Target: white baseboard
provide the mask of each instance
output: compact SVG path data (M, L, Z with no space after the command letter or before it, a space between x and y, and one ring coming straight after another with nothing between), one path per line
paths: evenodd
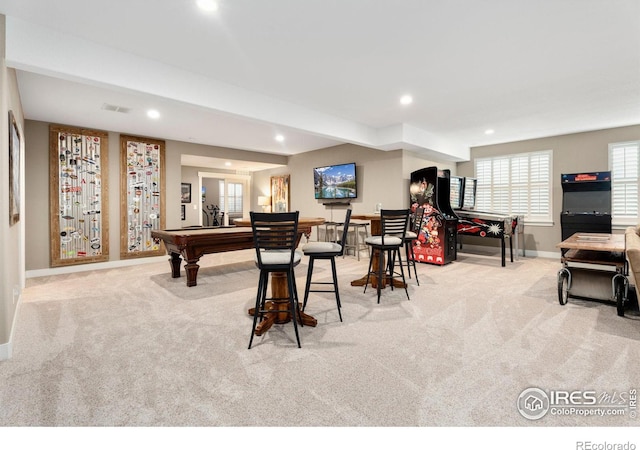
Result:
M166 262L168 257L167 255L152 257L138 258L127 260L120 260L97 263L67 266L63 267L31 270L27 270L25 274L26 278L34 278L44 276L48 276L105 269L124 267L143 264L162 262Z
M14 334L16 327L17 319L21 305L22 293L19 294L17 302L15 313L13 318L11 327L11 331L9 335L9 341L6 343L0 345L0 361L10 359L12 356L13 347L12 346Z
M6 360L10 358L12 355L12 348L11 341L7 342L9 343L4 344L0 344L0 361Z

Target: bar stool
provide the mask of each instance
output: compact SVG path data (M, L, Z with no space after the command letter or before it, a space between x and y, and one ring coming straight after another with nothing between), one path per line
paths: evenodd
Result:
M324 242L338 242L338 227L345 224L342 222L330 221L326 221L324 224L325 229L324 236Z
M401 278L408 299L410 300L404 275L402 259L400 251L404 244L404 240L409 222L410 209L392 210L381 209L381 236L373 236L366 239L367 244L373 248L370 259L364 291L366 293L367 286L369 285L371 276L377 276L377 300L380 304L381 288L384 280L388 280L392 291L394 287L393 283L395 278ZM378 258L378 272L372 271L374 258ZM397 259L400 272L396 272L395 267ZM386 266L384 261L386 253Z
M266 314L273 314L266 301L286 300L289 307L288 312L293 323L298 348L301 347L297 323L300 318L294 268L300 263L303 253L296 251L299 211L283 213L266 213L250 212L253 240L256 253L255 262L260 271L251 335L248 348L251 349L258 319L263 320ZM270 275L275 272L285 273L287 282L287 298L267 298L267 291Z
M306 307L308 298L310 292L324 292L335 293L336 302L340 320L342 323L341 306L338 284L335 257L343 254L344 252L352 209L347 209L341 240L337 243L333 242L311 242L306 244L301 248L304 255L309 256L309 262L303 303L302 310L304 311ZM313 282L312 279L314 264L315 260L323 260L330 260L332 275L332 281L328 282L319 281ZM333 289L311 289L311 284L316 285L331 285Z
M370 257L370 247L367 245L366 240L369 236L368 227L370 222L350 222L348 229L347 240L345 244L345 250L343 253L343 259L350 249L353 249L354 254L359 262L360 259L360 252L363 250L367 250L369 259ZM351 234L352 240L348 239Z

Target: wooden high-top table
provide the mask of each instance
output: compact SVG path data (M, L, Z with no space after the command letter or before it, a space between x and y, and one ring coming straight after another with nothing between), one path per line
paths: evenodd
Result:
M381 214L370 213L368 214L352 214L351 218L359 220L367 220L371 222L371 234L374 236L378 236L382 234ZM373 258L372 267L372 273L369 278L370 285L374 288L377 288L378 280L377 274L379 269L379 250L375 250L371 257ZM396 279L389 280L389 277L385 277L381 282L381 288L386 288L386 285L391 281L394 287L405 289L405 283ZM364 286L367 281L367 275L366 275L351 282L351 286ZM383 256L383 265L384 263L384 254Z
M268 301L264 307L270 312L265 314L263 319L256 327L255 334L259 336L266 332L274 323L279 324L287 323L292 319L289 310L288 298L289 296L286 274L285 272L273 272L271 276L271 287L272 297L277 300ZM325 218L315 217L301 217L298 221L298 232L299 240L303 233L308 240L313 226L321 225L325 222ZM302 325L315 327L318 321L313 317L300 311ZM252 227L250 218L234 219L234 224L240 227ZM253 317L255 308L250 308L247 313Z

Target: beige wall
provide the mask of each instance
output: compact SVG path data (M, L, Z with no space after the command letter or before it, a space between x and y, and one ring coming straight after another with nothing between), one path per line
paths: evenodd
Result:
M256 197L269 194L271 175L291 174L291 209L300 211L302 216L318 216L336 220L344 214L344 206L331 206L313 198L313 167L355 161L358 175L358 198L350 202L355 213L364 213L373 211L377 202L387 208L408 206L408 184L411 171L434 165L462 176L474 176L474 158L551 149L554 153L553 164L553 226L540 226L526 225L525 230L525 245L527 250L555 254L555 245L560 239L559 217L563 195L559 182L561 173L608 170L607 150L609 143L640 139L640 125L626 127L472 148L470 161L456 164L450 162L430 160L408 150L381 151L351 144L346 144L287 157L172 141L167 141L166 151L167 181L167 196L167 228L197 224L200 211L187 206L188 221L184 223L180 220L180 182L191 182L194 202L199 198L197 172L210 170L205 168L179 168L181 154L263 161L287 165L277 169L254 172L251 189L248 195L251 210L259 210ZM48 123L26 121L26 214L27 236L26 269L31 270L49 267L48 175ZM120 233L118 220L119 216L119 196L119 133L110 132L109 137L109 162L110 228L110 260L118 259ZM466 237L465 242L478 245L498 245L494 242Z
M166 228L175 228L197 224L201 209L194 210L193 205L199 201L198 172L212 172L206 168L180 167L181 154L250 160L286 165L280 168L252 173L252 185L247 195L251 210L260 210L256 199L261 195L269 195L271 175L291 174L291 209L300 211L302 216L320 216L330 219L335 209L336 219L344 214L344 207L323 206L322 201L314 199L313 186L313 168L324 165L356 161L358 178L358 198L351 202L354 212L366 213L374 211L377 202L388 208L408 207L408 189L410 173L414 170L434 165L443 168L456 169L451 163L439 163L422 158L418 154L401 150L391 151L381 151L350 144L346 144L287 157L172 141L166 141ZM26 234L29 238L26 244L26 270L49 269L49 241L50 237L49 200L49 123L27 120L25 133L27 145L26 166L27 191L25 196L27 209ZM120 202L119 133L109 131L109 218L110 261L118 260L120 249ZM187 221L181 222L180 182L192 182L192 204L187 205Z
M26 182L27 186L25 194L26 214L26 263L20 266L26 266L26 271L50 268L49 243L50 239L49 198L49 123L27 120L25 124ZM181 219L181 210L180 185L182 181L181 156L184 154L279 164L286 164L287 157L279 155L273 155L167 140L166 145L165 161L166 169L166 228L179 228L183 226ZM108 173L110 261L119 260L120 248L120 154L119 133L109 132ZM192 199L199 199L197 173L192 184ZM205 172L210 169L200 169Z
M253 187L254 197L261 195L269 195L271 176L289 174L291 178L291 209L300 211L301 216L323 217L329 220L338 220L344 216L346 206L323 205L323 200L314 199L313 180L313 168L327 165L356 162L358 198L349 201L354 214L374 212L377 203L382 203L383 208L409 208L409 183L411 171L435 165L439 168L452 170L455 174L455 164L434 161L421 157L419 154L402 150L382 151L351 144L344 144L328 148L312 151L289 157L289 163L287 167L257 172L253 176Z
M200 211L187 207L189 220L183 223L180 219L180 182L191 182L193 201L199 200L197 171L210 171L205 168L180 168L181 154L251 160L286 165L276 169L254 172L248 197L251 210L259 210L256 197L269 194L271 175L291 174L291 209L300 211L302 216L318 216L336 220L343 216L345 207L326 205L313 197L313 168L324 165L355 162L357 166L358 184L358 198L351 201L354 213L365 213L374 211L376 203L382 203L384 208L408 207L408 185L411 172L424 167L435 166L461 176L474 176L474 158L553 149L553 216L555 220L552 226L525 225L525 245L527 250L552 254L557 253L555 246L560 239L559 217L562 200L560 173L608 170L608 143L640 139L640 125L472 148L470 161L458 164L428 159L415 152L405 150L381 151L351 144L345 144L287 157L172 141L166 143L166 227L177 228L198 223ZM48 123L25 121L26 158L26 234L29 238L26 244L26 270L49 268ZM118 260L120 235L119 224L119 133L109 132L110 260ZM480 245L497 245L497 243L465 237L465 242Z
M9 163L8 159L9 151L9 135L8 114L11 110L14 115L23 144L24 142L24 124L23 113L19 95L15 70L6 68L5 55L5 15L0 15L0 137L2 158L0 158L0 216L0 276L0 360L5 359L11 356L11 338L14 320L16 316L20 293L24 287L24 237L25 215L24 206L25 202L24 143L20 152L20 189L21 193L20 204L20 221L9 227Z
M526 249L541 252L550 252L557 253L556 244L561 241L560 217L562 205L562 188L560 182L561 174L568 173L603 171L609 170L608 161L608 145L612 143L636 140L640 140L640 125L564 135L481 147L471 148L471 161L457 164L458 175L465 176L474 176L474 162L476 158L545 150L553 150L552 173L552 216L554 221L553 226L525 226L525 241ZM465 242L479 243L465 237ZM625 227L620 227L614 232L620 232Z
M410 179L410 175L413 171L428 167L435 166L441 170L450 170L452 176L457 174L457 168L456 163L447 161L438 161L427 159L412 151L404 150L403 153L403 175L408 182Z

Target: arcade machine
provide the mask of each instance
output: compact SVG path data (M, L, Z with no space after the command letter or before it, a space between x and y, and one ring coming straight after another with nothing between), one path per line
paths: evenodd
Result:
M611 222L612 218L611 213L612 206L611 199L611 172L598 172L561 175L561 183L563 191L563 197L561 219L562 242L575 233L579 232L598 233L611 233L612 229Z
M563 203L561 217L562 242L556 246L561 249L562 255L561 261L563 266L558 273L558 294L560 305L566 304L569 298L604 300L612 300L616 302L618 316L624 316L625 304L629 299L628 261L625 255L627 243L623 235L612 234L611 215L612 202L611 197L611 172L594 172L576 174L562 174ZM597 233L594 235L586 235L580 233Z
M425 213L418 238L413 244L415 261L441 265L449 263L456 259L456 237L457 219L449 203L449 170L442 171L439 178L437 167L429 167L412 172L410 182L410 200L412 212L419 207L425 207Z
M450 170L446 169L438 172L437 199L439 209L444 218L445 238L445 260L455 261L457 257L457 228L459 220L452 207L450 201L451 177Z
M522 216L475 210L476 190L477 179L465 177L454 177L462 180L454 180L451 184L458 184L462 187L457 198L452 198L451 203L455 205L454 212L458 217L457 235L467 235L485 238L501 239L501 266L505 267L506 255L505 239L509 237L510 247L510 259L513 263L513 244L512 235L516 235L516 254L518 250L517 237L522 228L523 217ZM462 247L462 239L458 240Z

